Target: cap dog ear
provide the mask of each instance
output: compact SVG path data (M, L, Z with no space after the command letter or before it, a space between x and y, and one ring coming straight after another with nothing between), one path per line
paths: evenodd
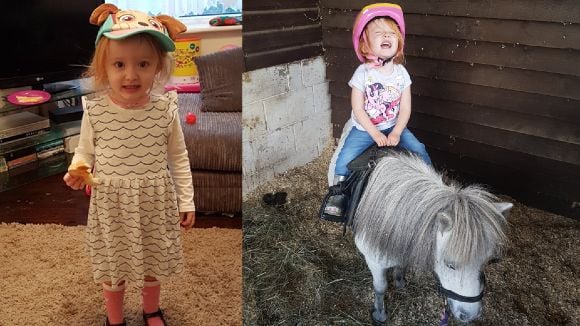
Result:
M169 36L172 40L175 40L178 34L185 32L187 28L183 23L176 19L170 16L166 15L161 15L154 17L158 20L165 26L168 32Z
M114 4L110 4L106 3L98 6L92 13L89 19L89 21L91 24L99 26L103 24L103 22L107 19L110 14L113 14L119 11L119 10Z

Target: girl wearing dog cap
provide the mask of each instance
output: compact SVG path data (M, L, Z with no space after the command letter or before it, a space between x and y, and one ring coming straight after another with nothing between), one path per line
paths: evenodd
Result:
M425 147L407 128L411 112L411 82L409 74L403 65L404 59L405 23L402 9L399 5L388 3L376 3L364 7L356 17L353 28L352 40L355 53L361 64L356 70L349 82L352 89L351 94L352 111L351 116L352 128L345 131L346 135L337 149L337 156L333 183L336 185L345 180L350 173L346 165L375 143L379 146L398 146L420 156L426 163L432 164ZM335 191L323 205L322 218L334 221L342 221L347 200L344 194L339 194Z
M175 50L173 38L187 29L180 21L168 16L151 17L145 13L133 10L121 10L111 4L103 4L93 11L89 22L100 26L96 40L96 49L88 74L93 78L94 86L102 91L92 99L85 101L79 143L72 160L71 171L64 176L65 183L73 189L84 189L85 180L72 170L77 166L83 166L94 174L87 225L87 247L91 260L94 280L102 285L107 313L104 325L125 325L123 310L125 282L133 282L142 288L143 317L145 325L165 325L164 315L159 307L160 295L160 282L183 270L180 226L190 230L195 220L195 209L190 165L179 118L176 93L153 94L154 84L163 85L169 77L172 66L170 52Z

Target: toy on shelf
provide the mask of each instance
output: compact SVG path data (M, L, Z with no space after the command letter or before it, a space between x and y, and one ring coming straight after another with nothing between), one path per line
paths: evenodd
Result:
M226 26L237 25L241 24L241 19L237 17L231 16L217 16L210 19L209 24L212 26Z

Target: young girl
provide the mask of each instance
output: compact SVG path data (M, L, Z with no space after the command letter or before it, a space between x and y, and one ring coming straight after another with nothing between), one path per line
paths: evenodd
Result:
M408 73L402 64L404 60L403 50L405 33L405 24L401 6L384 2L365 6L358 15L354 23L352 40L357 57L362 63L355 71L349 83L352 89L351 98L352 111L351 120L353 125L340 150L336 162L334 177L334 185L344 181L349 174L347 164L375 143L379 146L399 146L420 156L426 163L432 164L423 144L406 128L411 112L411 81ZM333 217L343 217L346 198L342 193L330 197L324 209L324 213Z
M160 282L183 269L179 226L190 229L195 219L190 166L177 110L177 96L175 92L159 95L152 94L151 90L165 82L170 74L172 64L168 53L176 49L172 38L186 29L182 23L168 16L151 17L142 12L117 9L114 5L104 4L95 9L90 18L91 23L101 26L97 34L95 54L88 72L93 78L95 88L106 90L85 103L79 143L64 182L73 189L82 189L87 182L92 183L92 189L87 227L87 243L95 281L102 284L107 314L105 325L124 325L123 304L125 281L131 281L142 287L143 317L146 325L165 325L164 316L159 308Z

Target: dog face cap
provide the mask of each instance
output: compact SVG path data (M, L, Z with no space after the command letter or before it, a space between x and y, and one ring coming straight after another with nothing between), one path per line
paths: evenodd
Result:
M147 33L153 36L162 46L166 51L171 52L175 50L175 45L173 41L170 37L166 28L161 21L142 12L134 10L121 10L115 13L111 13L99 29L95 43L97 43L102 36L115 40L123 39L140 33Z

